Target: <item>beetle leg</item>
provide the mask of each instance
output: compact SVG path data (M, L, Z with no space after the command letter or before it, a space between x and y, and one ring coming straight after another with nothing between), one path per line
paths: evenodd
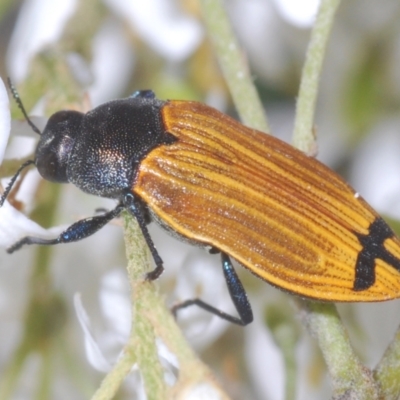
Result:
M28 236L23 238L7 249L7 253L12 253L21 248L22 246L35 244L46 245L55 245L61 243L68 243L78 241L90 236L99 230L111 220L119 215L125 207L120 203L116 208L104 214L94 216L76 222L65 230L55 239L46 239Z
M109 211L108 209L103 207L100 207L95 209L95 214L103 214L108 212Z
M239 314L241 321L243 325L247 325L253 321L253 315L252 311L251 306L248 300L247 295L239 278L236 272L228 255L221 253L222 265L224 274L227 284L230 295L233 302Z
M1 194L0 199L0 207L2 207L12 188L13 187L16 180L20 174L22 170L26 168L28 166L35 163L35 161L33 160L29 160L27 161L21 165L17 171L11 179L3 193Z
M128 97L133 98L140 98L151 99L155 99L155 93L151 90L137 90L139 91L135 91L131 96Z
M172 311L175 316L179 310L190 306L195 305L223 319L241 326L245 326L253 321L253 313L245 291L241 282L235 271L228 255L221 253L222 265L223 271L231 298L240 317L235 317L222 311L199 299L193 299L185 301L173 307Z
M208 250L209 254L216 254L220 253L220 250L215 247L210 247Z
M155 280L161 275L164 269L162 260L158 253L149 233L147 227L149 220L148 214L144 208L140 200L130 192L125 195L123 202L127 210L135 217L142 232L144 238L148 246L152 256L156 265L155 269L146 274L146 280L150 281Z

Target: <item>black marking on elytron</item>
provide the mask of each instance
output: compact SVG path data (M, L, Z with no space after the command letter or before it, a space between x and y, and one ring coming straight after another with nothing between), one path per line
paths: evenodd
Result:
M356 235L363 247L361 251L359 252L356 265L354 285L353 290L358 291L365 290L371 287L375 282L375 271L376 259L380 259L387 263L400 272L400 259L395 257L385 249L384 244L385 240L395 236L393 232L383 219L378 217L374 221L369 228L369 233L366 235L356 233Z

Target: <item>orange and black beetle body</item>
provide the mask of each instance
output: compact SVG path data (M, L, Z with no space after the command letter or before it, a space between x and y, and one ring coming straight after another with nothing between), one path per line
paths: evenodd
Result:
M179 237L209 247L220 254L230 293L241 318L231 317L198 299L186 301L180 307L195 304L235 323L246 324L252 321L252 312L244 290L230 262L231 257L256 275L277 287L305 297L327 301L380 301L400 297L400 241L384 221L342 178L321 163L273 137L245 126L212 108L198 102L157 100L151 91L141 91L128 98L104 104L85 114L72 111L60 111L51 117L41 136L34 161L41 175L47 180L64 183L72 183L87 193L119 200L114 210L75 223L54 240L25 237L10 248L10 253L25 244L54 244L79 240L93 234L125 208L137 219L156 263L156 269L147 276L154 280L163 270L162 261L147 231L148 221L154 220Z

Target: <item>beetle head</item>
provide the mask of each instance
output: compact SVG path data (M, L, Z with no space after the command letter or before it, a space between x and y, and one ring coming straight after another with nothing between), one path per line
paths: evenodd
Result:
M68 161L76 138L79 133L80 125L83 117L82 113L74 111L59 111L52 115L48 121L46 126L41 135L36 151L35 164L41 176L45 179L53 182L64 183L68 183L67 171Z

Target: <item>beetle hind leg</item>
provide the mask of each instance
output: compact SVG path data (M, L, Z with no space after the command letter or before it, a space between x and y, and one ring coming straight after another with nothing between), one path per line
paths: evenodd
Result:
M221 253L222 266L225 278L231 298L240 317L233 316L218 309L198 298L187 300L178 304L172 308L172 313L176 316L179 310L195 305L223 319L235 324L243 326L247 325L253 321L253 313L245 291L241 282L234 269L229 256L224 253Z

